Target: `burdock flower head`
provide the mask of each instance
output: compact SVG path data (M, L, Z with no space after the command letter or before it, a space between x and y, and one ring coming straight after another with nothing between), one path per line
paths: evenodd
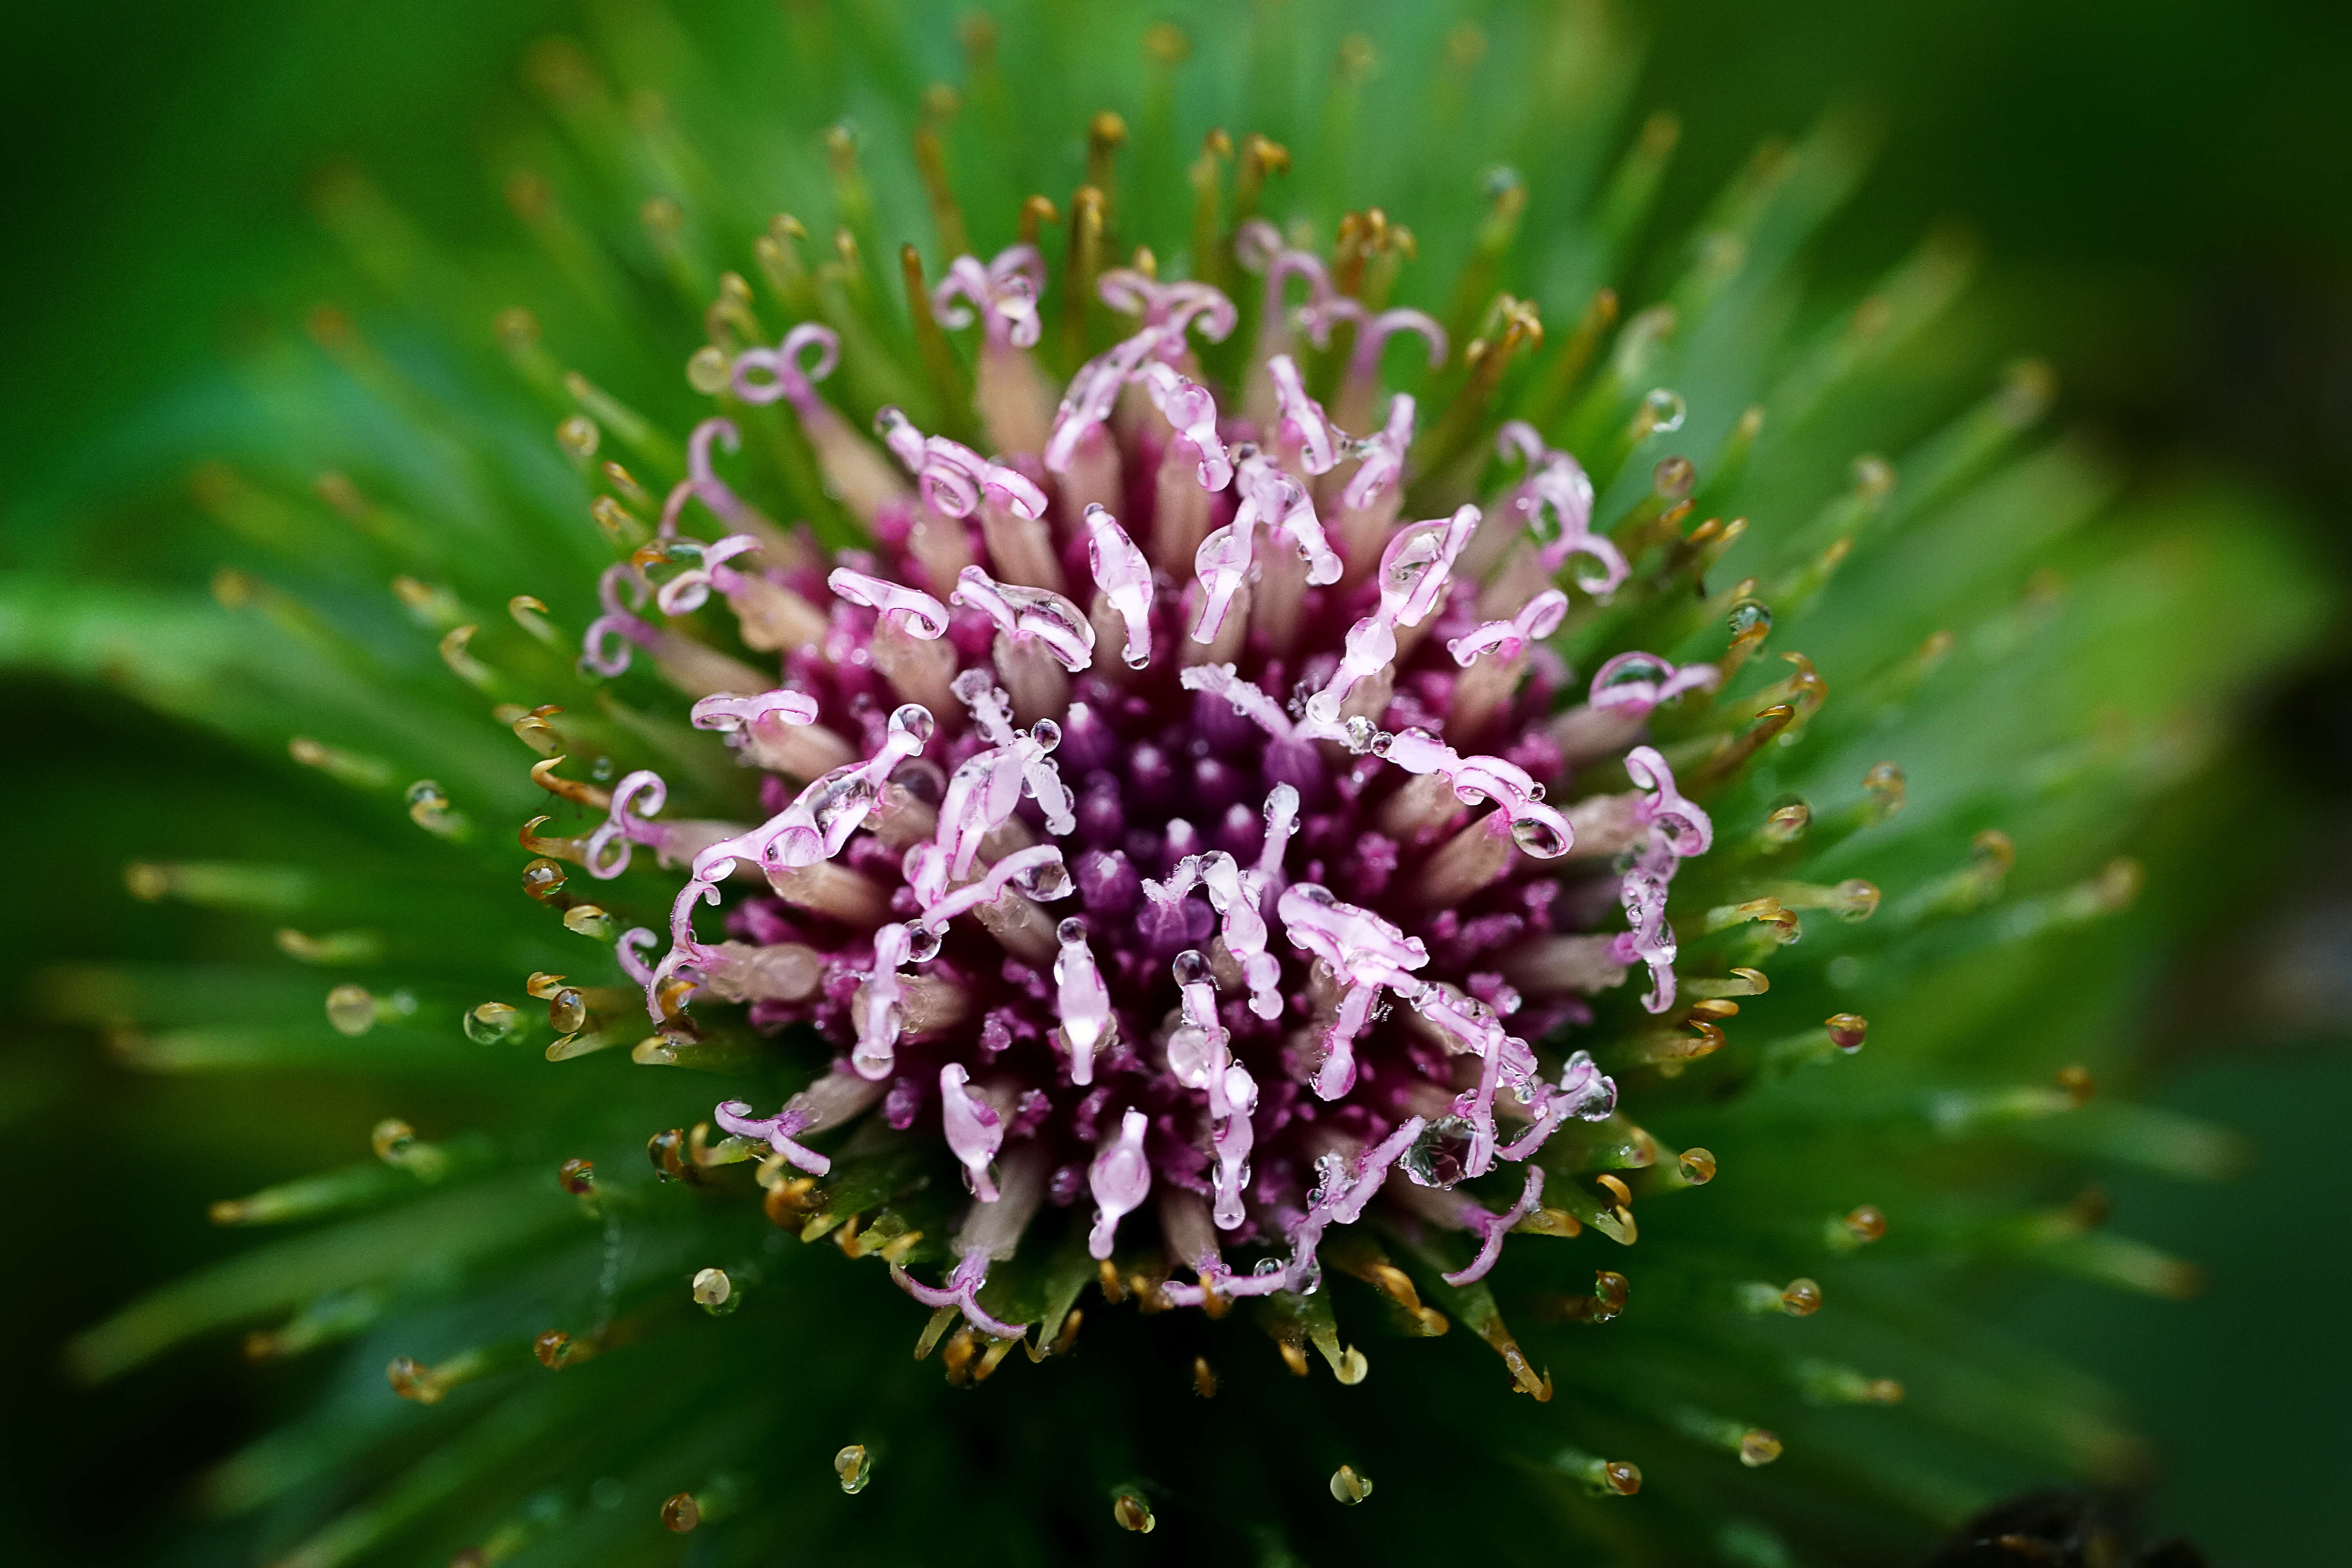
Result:
M908 1293L1001 1342L1027 1331L991 1269L1076 1224L1104 1279L1194 1308L1316 1287L1325 1237L1377 1213L1469 1241L1447 1283L1483 1279L1514 1224L1572 1230L1531 1160L1566 1122L1608 1119L1617 1089L1585 1049L1537 1050L1591 1019L1582 1000L1646 963L1654 1014L1676 995L1665 899L1677 865L1713 838L1642 724L1655 704L1717 686L1719 671L1624 653L1564 705L1569 672L1545 647L1572 607L1554 576L1573 552L1604 563L1578 587L1589 607L1611 601L1630 571L1616 544L1591 531L1592 483L1523 421L1502 426L1498 449L1517 466L1487 500L1421 521L1403 512L1415 400L1388 392L1382 423L1360 437L1336 425L1286 351L1229 362L1258 405L1217 386L1195 351L1233 336L1240 312L1214 286L1117 268L1091 282L1137 329L1078 367L1055 405L1034 355L1045 266L1026 245L953 262L929 307L943 328L987 311L976 412L993 455L919 430L895 406L874 418L904 479L815 391L841 354L837 333L810 322L732 357L727 388L746 403L790 402L824 471L874 542L831 556L753 513L702 462L738 432L722 416L700 425L654 539L608 573L583 667L610 676L677 636L640 611L683 616L723 594L745 646L782 653L786 683L754 692L725 664L670 662L699 726L727 732L775 811L758 826L665 819L659 773L629 774L577 857L596 878L619 876L636 844L688 870L666 932L625 931L618 948L672 1054L698 1039L694 1003L747 1003L756 1029L808 1020L841 1050L830 1069L772 1116L722 1102L717 1124L773 1149L773 1174L832 1173L807 1140L867 1116L943 1142L973 1199L949 1237L942 1283L891 1266ZM1297 314L1322 329L1368 314L1310 254L1255 218L1236 247L1268 279L1259 349L1283 342L1288 278L1309 285ZM1374 405L1381 338L1410 326L1443 364L1447 336L1426 314L1402 309L1373 317L1339 376L1346 404ZM1599 930L1606 907L1563 898L1563 877L1617 889L1633 929ZM728 911L729 942L698 936L695 913L740 879L757 890ZM1633 786L1555 807L1547 789L1613 765ZM707 542L682 532L693 501L726 533ZM1514 1166L1496 1208L1465 1185Z
M1368 177L1364 38L1343 42L1311 143L1174 128L1183 34L1149 28L1135 114L1078 117L970 20L961 92L852 62L821 9L794 6L788 68L818 102L873 89L866 121L906 119L912 157L845 120L816 137L830 175L698 151L658 91L773 150L772 110L694 84L680 37L638 14L610 42L624 96L576 45L542 46L529 68L570 149L530 132L501 173L554 291L496 317L495 339L544 415L335 310L309 327L367 410L308 500L216 465L198 497L248 542L292 552L310 591L238 565L214 585L339 675L257 659L298 701L237 700L208 715L366 792L408 785L389 825L472 880L394 863L352 903L327 868L141 865L132 889L367 926L277 934L292 960L404 973L331 991L327 1022L389 1079L458 1083L479 1134L380 1125L373 1163L216 1205L225 1223L344 1217L94 1330L77 1354L104 1374L208 1325L290 1311L248 1342L266 1359L361 1334L363 1378L310 1431L257 1446L207 1483L215 1506L278 1505L289 1563L436 1547L466 1563L640 1558L659 1530L733 1531L734 1553L1018 1560L1150 1530L1267 1560L1552 1561L1570 1533L1654 1561L1786 1562L1786 1541L1889 1541L1965 1512L2011 1470L2126 1474L2137 1451L2066 1374L2026 1366L1952 1301L1958 1266L2020 1256L2158 1290L2188 1274L2048 1193L2065 1163L1997 1140L2085 1104L2087 1026L2018 980L2054 963L2112 1002L2074 932L2129 902L2142 873L2112 847L2150 790L2186 772L2237 668L2220 659L2128 711L2064 672L2154 645L2127 616L2070 621L2047 547L2096 500L2087 461L2061 448L2004 458L2050 393L2032 364L1937 429L1906 350L1957 290L1963 257L1938 239L1853 308L1801 307L1790 260L1854 172L1844 128L1760 154L1708 216L1660 302L1623 317L1612 289L1675 137L1652 121L1583 215L1576 60L1622 61L1581 10L1528 24L1543 85L1475 182L1459 152L1469 82L1524 83L1465 26L1441 51L1433 152ZM482 336L480 281L348 171L322 184L322 211L405 311ZM171 1034L122 1002L100 1009L130 1060L156 1068L303 1059L303 1049ZM428 681L366 614L303 607L382 564L442 655ZM2077 1146L2196 1167L2212 1141L2117 1106ZM2074 559L2092 595L2147 591L2106 547ZM905 1489L887 1523L823 1491ZM738 205L780 182L801 217Z

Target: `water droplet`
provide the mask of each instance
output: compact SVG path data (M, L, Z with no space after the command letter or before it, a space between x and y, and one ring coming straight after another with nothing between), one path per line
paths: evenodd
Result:
M533 899L544 901L562 890L567 879L565 868L561 862L543 857L528 862L522 871L522 889Z
M1358 714L1346 719L1343 726L1347 744L1350 751L1360 755L1373 749L1379 738L1379 733L1371 720Z
M706 344L695 351L687 363L685 378L694 391L704 395L714 395L726 389L731 378L731 367L724 352L714 345Z
M1087 935L1087 926L1081 917L1073 916L1063 919L1056 927L1057 941L1066 945L1084 942Z
M591 1161L580 1158L565 1160L559 1168L558 1180L562 1190L576 1196L588 1196L594 1192L593 1164Z
M1130 649L1124 654L1124 662L1132 669L1141 670L1149 667L1151 661L1149 653Z
M1843 1225L1856 1242L1870 1243L1882 1239L1887 1230L1887 1223L1882 1212L1874 1205L1863 1205L1853 1209L1843 1217Z
M937 956L942 946L942 933L920 923L908 927L908 962L916 963L927 963Z
M893 711L889 722L890 730L908 736L927 747L936 730L936 721L929 710L920 704L903 704Z
M1609 1490L1620 1496L1631 1496L1638 1492L1642 1484L1642 1474L1638 1467L1627 1461L1618 1460L1605 1462L1602 1468L1602 1481Z
M1882 499L1893 490L1896 482L1896 470L1885 458L1865 453L1855 458L1851 466L1851 478L1856 498L1867 501Z
M690 1493L681 1492L667 1499L661 1507L660 1519L665 1527L675 1533L685 1533L697 1528L701 1521L701 1510L697 1500Z
M1810 1279L1801 1278L1790 1282L1783 1290L1780 1298L1784 1310L1791 1316L1810 1316L1821 1308L1822 1292L1817 1283Z
M1464 1179L1472 1126L1465 1119L1449 1116L1435 1120L1426 1126L1401 1157L1400 1165L1411 1180L1419 1185L1448 1190Z
M1065 863L1059 860L1043 862L1011 878L1013 885L1032 899L1041 901L1052 901L1068 896L1074 885Z
M1738 1457L1744 1467L1758 1468L1769 1464L1780 1458L1782 1452L1782 1443L1774 1434L1759 1429L1751 1429L1744 1434L1739 1442Z
M515 1037L522 1026L521 1016L517 1008L504 1003L491 1002L480 1005L465 1015L463 1027L467 1038L478 1045L497 1045Z
M1050 752L1057 749L1062 738L1061 726L1051 719L1041 718L1031 727L1030 735L1045 752Z
M1679 1155L1678 1164L1684 1178L1694 1185L1702 1185L1712 1180L1717 1173L1717 1161L1711 1152L1704 1148L1693 1148L1685 1151Z
M1834 907L1841 919L1851 923L1867 920L1878 908L1881 897L1880 889L1870 882L1857 878L1839 882L1834 889L1837 900Z
M1369 1374L1369 1360L1360 1349L1350 1346L1344 1350L1334 1371L1337 1381L1346 1386L1353 1386L1362 1383ZM1370 1491L1370 1482L1365 1483L1366 1496Z
M704 1268L694 1276L691 1286L692 1296L697 1304L715 1314L731 1310L738 1302L732 1281L724 1270L717 1268Z
M1359 1505L1370 1496L1374 1489L1370 1479L1356 1471L1352 1466L1343 1464L1334 1472L1329 1482L1329 1490L1336 1500L1349 1506Z
M1732 606L1727 617L1728 629L1735 640L1752 637L1759 638L1770 630L1773 623L1770 609L1761 602L1751 599L1742 599Z
M1825 1026L1832 1044L1842 1050L1851 1052L1859 1050L1865 1043L1868 1026L1867 1020L1860 1015L1842 1013L1825 1019Z
M577 988L565 987L554 993L549 1000L548 1013L550 1024L559 1035L567 1035L578 1032L586 1026L589 1016L584 997Z
M609 783L615 774L615 765L613 758L607 755L595 758L590 768L591 778L599 783Z
M594 422L583 415L573 415L562 421L554 433L560 447L577 461L585 462L593 458L600 443L601 433Z
M1552 822L1541 817L1528 816L1513 817L1511 824L1512 839L1520 850L1537 858L1553 858L1564 854L1570 846L1568 839Z
M863 1445L852 1444L839 1450L834 1459L834 1466L843 1491L849 1495L856 1495L866 1488L872 1477L873 1458L867 1448Z
M852 771L835 779L811 803L810 815L821 837L830 845L836 827L852 816L862 818L878 800L878 788L865 773Z
M1677 501L1690 496L1696 478L1695 468L1687 458L1680 456L1671 456L1660 460L1653 469L1654 492L1662 499L1670 501Z
M388 1163L399 1163L410 1154L415 1146L415 1132L409 1124L397 1119L385 1119L375 1125L371 1133L371 1145L377 1157Z
M1192 1364L1192 1374L1195 1392L1198 1396L1205 1399L1214 1397L1217 1391L1217 1380L1213 1370L1204 1356L1196 1356Z
M1633 653L1612 660L1612 668L1608 671L1599 683L1603 690L1633 684L1655 684L1669 679L1673 668L1663 660L1645 654Z
M412 1357L401 1356L389 1361L386 1369L386 1381L396 1396L423 1403L436 1403L439 1395L433 1389L429 1371Z
M1148 1502L1135 1492L1122 1491L1114 1497L1114 1520L1121 1528L1134 1532L1148 1534L1156 1528L1156 1519Z
M612 941L615 933L616 923L608 911L597 905L583 903L575 906L564 912L562 922L567 929L574 933L595 940Z
M1179 985L1190 985L1202 983L1210 980L1210 965L1205 956L1200 951L1188 949L1176 955L1171 966Z
M549 1329L537 1337L533 1343L533 1353L541 1364L550 1369L559 1369L567 1363L574 1353L571 1335L558 1329Z
M328 994L325 1005L328 1020L336 1031L347 1037L366 1035L377 1021L376 999L362 985L344 984L334 988Z
M1671 434L1680 429L1685 420L1686 412L1685 399L1677 393L1664 387L1652 390L1643 398L1643 411L1650 434Z

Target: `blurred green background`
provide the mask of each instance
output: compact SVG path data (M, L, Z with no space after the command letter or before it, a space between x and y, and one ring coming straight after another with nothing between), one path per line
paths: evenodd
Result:
M1664 0L1626 8L1649 47L1633 110L1679 110L1685 135L1657 229L1675 233L1763 133L1803 129L1827 104L1859 103L1884 123L1883 155L1820 257L1831 274L1863 281L1935 221L1960 217L1982 237L1990 336L2052 357L2063 377L2063 416L2127 455L2144 487L2243 486L2299 520L2316 560L2352 576L2352 10L2314 4L1991 0L1970 7L1816 0L1764 7L1712 0ZM0 349L0 567L183 573L202 542L147 531L202 439L223 347L325 295L341 267L309 217L303 185L329 158L352 154L398 188L457 191L432 209L445 226L502 217L478 162L483 107L512 96L520 49L565 14L552 0L413 0L402 6L105 0L13 15L0 71L11 192ZM228 1448L300 1373L251 1373L226 1349L84 1399L64 1386L53 1349L63 1332L230 1244L199 1222L202 1199L280 1173L237 1156L269 1109L241 1102L235 1084L174 1084L172 1099L107 1066L88 1035L33 1024L32 978L57 962L99 952L194 957L211 938L200 924L123 894L121 866L146 853L229 858L289 830L339 833L337 797L97 691L0 674L0 754L14 831L0 919L0 1190L13 1194L0 1396L16 1453L0 1483L0 1561L112 1562L166 1543L181 1479ZM2165 984L2158 1100L2244 1129L2255 1156L2242 1181L2208 1189L2133 1178L2116 1185L2117 1225L2201 1261L2211 1283L2187 1306L2042 1284L1997 1307L2126 1389L2166 1460L2150 1522L2195 1534L2221 1563L2267 1565L2331 1561L2352 1532L2352 1342L2336 1325L2352 1266L2333 1242L2352 1182L2335 1152L2338 1108L2352 1101L2352 837L2335 825L2352 793L2352 678L2340 636L2252 718L2246 766L2284 776L2301 815L2242 824L2213 857L2280 857L2286 875L2256 910L2210 911L2206 941ZM376 1110L324 1097L304 1107L321 1149L345 1147ZM1196 29L1244 19L1236 5L1189 14ZM201 1163L208 1190L191 1193L178 1173Z

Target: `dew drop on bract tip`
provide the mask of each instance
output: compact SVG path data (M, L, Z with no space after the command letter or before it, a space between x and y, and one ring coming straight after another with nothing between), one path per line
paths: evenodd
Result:
M562 922L566 929L576 934L597 940L612 941L615 923L609 912L598 905L582 903L563 912Z
M684 1533L694 1530L701 1521L701 1509L692 1494L681 1491L664 1501L660 1512L661 1520L666 1528L674 1532Z
M1769 632L1773 625L1772 614L1766 605L1751 599L1743 599L1732 607L1727 617L1728 628L1735 638Z
M733 1283L725 1270L714 1267L700 1269L692 1279L691 1291L694 1300L707 1310L717 1312L729 1309L736 1300Z
M1114 1520L1121 1528L1138 1533L1150 1533L1156 1526L1156 1519L1148 1502L1137 1493L1122 1491L1114 1499Z
M1679 394L1670 389L1660 387L1649 392L1644 398L1644 407L1650 422L1650 429L1653 434L1672 434L1682 426L1686 412L1684 399Z
M686 374L688 384L693 390L705 395L714 395L726 389L731 378L731 368L724 353L714 345L706 344L695 351L688 362Z
M519 1010L508 1004L492 1002L480 1005L469 1011L464 1017L464 1031L469 1040L479 1045L496 1045L514 1037L521 1026L521 1016Z
M334 987L326 997L325 1008L329 1023L338 1032L350 1037L366 1034L377 1021L375 998L363 987L353 984Z
M385 1119L375 1125L371 1133L371 1147L378 1158L391 1163L397 1163L413 1151L415 1145L415 1134L412 1126L399 1119Z
M841 1448L834 1458L834 1466L843 1491L849 1495L856 1495L866 1489L872 1477L873 1460L868 1449L861 1444L853 1444Z
M567 879L562 864L555 860L542 857L528 862L522 871L523 890L533 899L545 900L562 889Z
M1352 1466L1342 1464L1329 1479L1329 1489L1334 1499L1345 1505L1352 1506L1361 1503L1372 1494L1374 1485L1370 1479L1360 1474Z
M567 987L556 992L549 1000L549 1021L558 1034L572 1034L585 1026L589 1016L584 996L577 988Z

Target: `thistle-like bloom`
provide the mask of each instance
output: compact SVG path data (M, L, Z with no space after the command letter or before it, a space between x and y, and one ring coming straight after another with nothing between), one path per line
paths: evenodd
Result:
M431 1436L380 1448L425 1459L382 1490L353 1491L318 1458L367 1449L392 1397L223 1471L215 1501L283 1504L313 1568L435 1534L471 1563L571 1531L551 1554L632 1556L659 1524L856 1557L810 1489L930 1474L934 1523L892 1524L898 1554L1045 1555L1073 1496L1095 1529L1181 1529L1197 1552L1548 1561L1570 1531L1680 1562L1837 1539L1849 1517L1923 1534L1979 1494L1823 1405L1894 1405L1914 1379L1938 1435L2107 1478L2131 1458L2119 1429L1952 1313L1945 1263L2020 1257L2147 1289L2178 1289L2181 1267L2023 1191L2061 1165L1994 1141L2087 1099L2079 1012L2008 997L2004 978L2134 894L2116 840L2206 727L2092 723L2038 551L2093 487L2064 453L2000 462L2048 394L2031 366L1891 466L1847 431L1874 369L1954 292L1955 258L1932 246L1819 341L1775 345L1789 255L1851 155L1832 132L1743 174L1664 302L1624 319L1606 286L1674 137L1656 122L1541 259L1519 230L1570 171L1492 172L1468 220L1313 201L1323 175L1261 135L1178 153L1161 113L1090 122L1087 181L1063 205L1029 194L992 31L969 28L970 92L922 94L909 180L869 182L852 126L825 132L833 223L742 220L649 87L621 102L576 47L539 50L531 72L598 184L639 193L625 242L588 247L567 184L518 175L507 194L567 294L498 319L500 347L556 420L559 459L506 437L495 396L446 416L401 363L329 314L312 333L415 436L395 508L334 469L315 489L389 563L402 604L440 640L435 686L242 566L214 592L306 651L259 663L299 700L212 703L205 715L364 791L414 777L390 826L464 872L334 914L339 868L139 866L134 891L284 912L287 957L353 969L327 996L332 1048L398 1082L484 1075L478 1140L379 1126L374 1163L220 1205L226 1223L341 1215L336 1227L127 1312L80 1342L79 1365L104 1375L206 1327L282 1310L257 1356L357 1335ZM478 331L469 284L365 186L340 184L328 213L376 275ZM161 1037L113 994L92 1008L141 1065L309 1062L206 1024ZM208 468L199 494L244 537L332 564L262 483ZM2116 1106L2085 1146L2194 1166L2211 1144ZM2141 658L2140 619L2090 617L2102 669ZM965 1404L935 1394L993 1378L1014 1356L1048 1365ZM819 94L832 35L809 29L793 58ZM1887 1236L1914 1272L1874 1276L1858 1257ZM1327 1412L1294 1383L1321 1363L1343 1388ZM1567 145L1539 94L1524 145ZM1750 1486L1788 1436L1813 1459ZM1454 152L1404 193L1460 187ZM628 1530L583 1511L644 1495ZM2220 710L2239 669L2181 698ZM627 379L636 350L685 385ZM1570 16L1544 58L1585 58ZM2010 897L2020 842L2044 863Z
M696 1001L748 1003L755 1028L808 1020L844 1051L830 1071L872 1084L888 1125L929 1128L955 1156L973 1201L951 1237L949 1286L895 1270L908 1292L998 1337L1022 1331L982 1305L992 1263L1033 1247L1052 1208L1092 1207L1088 1249L1112 1279L1125 1215L1127 1258L1166 1258L1180 1272L1169 1299L1197 1303L1311 1286L1328 1232L1360 1222L1395 1173L1383 1209L1471 1238L1457 1286L1494 1267L1507 1223L1465 1194L1416 1209L1402 1185L1445 1191L1531 1158L1564 1121L1609 1117L1617 1089L1566 1035L1635 957L1652 966L1651 1012L1675 998L1664 887L1713 833L1656 750L1637 746L1623 763L1635 788L1587 805L1615 823L1609 844L1585 853L1546 786L1574 785L1550 730L1591 710L1630 712L1617 658L1583 705L1561 700L1569 672L1535 656L1570 607L1547 580L1567 542L1616 560L1603 595L1624 577L1613 547L1590 542L1591 481L1518 425L1504 437L1527 466L1518 491L1423 522L1399 517L1414 405L1399 393L1376 446L1333 425L1286 353L1239 365L1276 387L1276 416L1261 429L1192 377L1194 340L1230 335L1239 314L1213 288L1113 272L1096 289L1143 324L1079 368L1048 425L1016 402L1044 378L1033 367L982 384L982 427L1047 430L1042 449L979 454L885 407L874 422L910 483L855 489L872 462L821 411L807 432L835 486L863 496L877 548L824 574L784 541L669 535L661 561L620 568L620 591L677 616L756 584L807 605L808 642L783 649L788 681L766 692L689 692L698 723L726 730L747 765L771 768L773 816L721 836L665 828L657 776L625 779L582 859L598 879L625 870L631 844L702 840L666 932L630 931L620 941L655 1024L690 1042ZM1562 921L1562 872L1583 883L1613 854L1634 930L1619 936ZM616 609L591 631L583 668L609 676L660 635ZM736 358L730 385L753 363L839 363L835 334L803 324ZM955 260L950 286L970 294L995 277L1034 314L1035 255ZM780 1161L808 1163L785 1119L805 1131L817 1088L765 1124ZM728 914L734 942L697 933L696 911L745 879L755 890ZM1321 278L1318 260L1269 242L1262 265ZM1700 666L1646 693L1652 706L1715 682ZM1559 1038L1568 1066L1547 1068L1532 1041ZM941 326L970 325L971 310L940 298ZM1022 353L1019 321L982 353Z

